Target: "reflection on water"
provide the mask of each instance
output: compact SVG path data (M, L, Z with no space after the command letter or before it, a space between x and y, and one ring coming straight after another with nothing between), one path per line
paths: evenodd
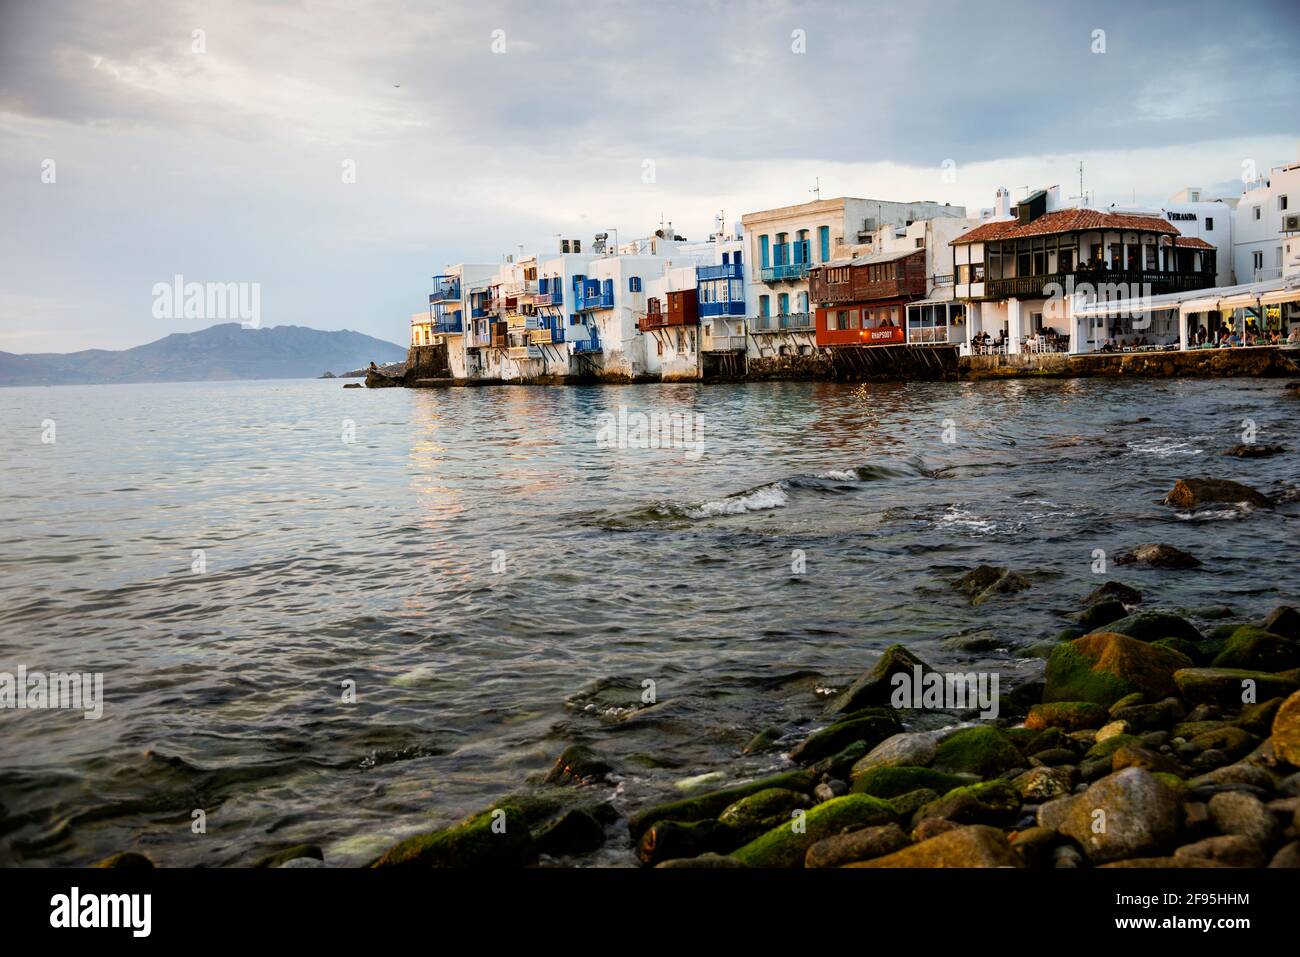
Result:
M1207 560L1193 575L1124 570L1123 576L1172 606L1230 602L1246 616L1294 600L1296 508L1180 515L1156 502L1182 474L1218 474L1273 492L1295 481L1295 405L1274 382L1034 382L851 385L808 383L347 391L330 381L2 389L4 485L0 669L104 671L107 703L101 722L66 713L0 711L0 861L78 865L130 847L171 865L245 863L267 849L312 840L336 863L360 863L395 837L475 810L540 772L568 742L589 741L617 756L626 773L619 799L630 807L666 793L674 780L734 761L749 735L773 722L797 731L815 714L815 687L845 682L889 642L905 640L934 662L972 661L1017 679L1042 668L1017 651L1064 626L1062 615L1093 585L1092 552L1166 540ZM620 408L700 416L705 454L695 461L679 450L599 448L599 420ZM1009 565L1034 576L1030 592L972 610L945 583L979 561ZM660 706L618 723L564 701L597 686L604 702L652 677ZM1250 461L1222 457L1247 417L1286 454ZM208 811L208 837L189 833L193 809ZM40 444L44 418L58 422L58 444ZM805 555L806 574L791 574L794 553ZM341 441L344 420L355 423L355 442ZM356 682L356 703L341 701L347 681Z

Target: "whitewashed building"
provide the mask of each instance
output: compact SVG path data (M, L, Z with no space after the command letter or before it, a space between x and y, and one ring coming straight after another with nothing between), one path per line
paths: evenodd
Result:
M1233 247L1233 261L1237 283L1257 282L1300 272L1300 207L1300 162L1272 168L1268 174L1248 183L1238 202Z

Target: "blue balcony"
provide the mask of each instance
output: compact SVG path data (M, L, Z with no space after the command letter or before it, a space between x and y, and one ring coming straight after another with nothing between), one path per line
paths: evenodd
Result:
M714 302L698 302L698 314L700 318L737 317L743 317L746 313L746 302L742 300L729 300Z
M574 309L578 312L614 308L614 296L611 282L606 280L604 284L599 280L586 280L579 283L575 282L575 292Z
M769 283L773 282L794 281L806 278L808 273L809 263L805 262L783 264L762 268L761 273L762 281Z
M533 304L539 305L562 306L564 301L562 280L558 277L543 277L538 280L538 288L533 297Z
M434 333L449 334L458 334L463 331L462 314L458 311L453 313L449 313L435 318L431 328Z
M590 338L584 339L580 339L573 341L573 352L576 354L590 354L601 353L602 349L596 329L592 328Z
M712 280L743 279L743 265L739 263L724 264L707 266L700 266L696 268L697 283Z
M452 301L459 301L461 297L461 285L459 277L447 275L433 276L434 284L434 290L429 297L429 303Z

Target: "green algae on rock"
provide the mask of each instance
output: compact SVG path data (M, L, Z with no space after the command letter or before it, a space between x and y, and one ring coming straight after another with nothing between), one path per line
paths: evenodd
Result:
M1048 659L1044 702L1089 701L1106 706L1136 691L1155 699L1164 698L1178 691L1173 672L1193 665L1189 658L1172 650L1156 647L1131 637L1111 632L1098 632L1059 646Z
M892 805L881 799L860 793L842 796L823 803L760 836L732 853L732 857L749 867L801 867L809 847L819 841L849 828L877 826L895 822L897 815Z
M451 827L413 836L397 843L382 855L372 866L378 868L401 867L475 868L527 866L536 862L537 852L526 818L517 807L506 805L483 811Z

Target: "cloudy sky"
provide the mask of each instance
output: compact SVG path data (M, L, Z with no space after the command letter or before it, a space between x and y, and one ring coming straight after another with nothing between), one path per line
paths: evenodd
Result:
M0 351L29 352L126 347L212 322L153 317L153 286L180 274L190 281L260 283L261 324L354 329L402 343L434 273L450 262L497 262L505 254L613 228L624 238L648 234L664 217L689 238L704 238L719 210L732 222L744 211L805 201L817 177L823 194L989 206L995 189L1060 185L1074 195L1082 159L1086 186L1099 202L1159 202L1189 184L1235 196L1246 161L1261 169L1295 159L1300 142L1300 6L1292 2L925 2L557 2L498 0L463 2L95 2L0 0Z

